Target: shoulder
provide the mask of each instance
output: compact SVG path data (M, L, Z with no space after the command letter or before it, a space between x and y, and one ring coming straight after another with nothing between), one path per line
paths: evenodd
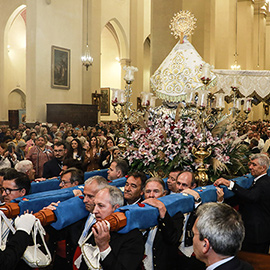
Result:
M267 174L263 176L257 180L256 184L265 184L270 185L270 176Z
M223 264L216 268L216 270L232 270L230 269L239 270L253 270L254 268L248 263L239 259L236 257L233 258L233 259Z

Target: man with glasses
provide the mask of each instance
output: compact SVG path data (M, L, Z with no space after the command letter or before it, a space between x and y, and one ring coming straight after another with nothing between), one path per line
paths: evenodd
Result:
M78 168L70 168L62 172L61 177L61 181L59 185L61 189L66 188L72 187L83 184L84 182L84 175L82 171L77 169Z
M197 218L192 230L194 252L197 258L206 264L208 270L218 270L251 270L254 268L246 262L239 260L236 256L240 248L245 234L244 225L240 214L231 207L225 204L211 203L206 203L199 207L197 211Z
M23 173L19 172L18 172L14 169L9 169L4 176L2 189L1 187L3 201L7 203L8 203L15 199L26 195L29 194L30 188L31 186L30 181L27 175Z
M63 165L63 160L65 159L67 152L66 146L65 143L61 142L57 142L54 146L53 150L54 154L54 158L44 164L43 169L43 177L46 178L58 177L62 169Z

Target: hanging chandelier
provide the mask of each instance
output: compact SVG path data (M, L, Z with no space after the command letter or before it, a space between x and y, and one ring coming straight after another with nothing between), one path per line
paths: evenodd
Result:
M234 70L241 70L241 66L239 65L237 60L238 54L238 43L237 39L238 33L238 16L237 12L238 12L237 4L237 0L236 1L236 23L235 27L236 25L235 32L235 48L234 59L234 63L235 64L231 65L231 69Z
M88 39L88 1L90 0L87 0L87 32L86 47L84 53L85 54L81 57L82 65L86 67L86 71L88 71L88 67L92 65L93 61L93 57L91 57L89 48Z

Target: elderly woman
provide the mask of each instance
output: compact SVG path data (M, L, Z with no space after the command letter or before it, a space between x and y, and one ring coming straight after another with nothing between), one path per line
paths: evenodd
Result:
M34 181L35 179L35 170L34 170L32 162L29 160L23 160L19 162L15 165L15 169L19 172L25 173L29 177L30 181Z
M36 145L32 147L29 151L27 155L27 159L31 161L32 161L34 167L35 173L35 178L39 178L42 177L43 171L43 167L44 163L45 163L53 158L53 149L49 146L46 145L46 139L45 137L41 135L36 140Z
M15 148L15 153L17 156L18 161L24 160L25 158L25 153L26 143L23 141L19 141Z

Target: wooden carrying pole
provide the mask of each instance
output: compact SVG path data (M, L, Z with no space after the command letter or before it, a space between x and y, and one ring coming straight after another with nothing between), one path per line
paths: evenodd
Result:
M117 231L119 230L127 224L127 219L124 213L120 212L115 212L105 218L110 224L110 230L113 231ZM40 220L42 225L45 226L57 220L56 216L52 210L48 209L43 209L33 215L36 217ZM14 218L19 215L20 211L20 206L16 203L6 203L5 205L0 208L3 212L8 218Z

